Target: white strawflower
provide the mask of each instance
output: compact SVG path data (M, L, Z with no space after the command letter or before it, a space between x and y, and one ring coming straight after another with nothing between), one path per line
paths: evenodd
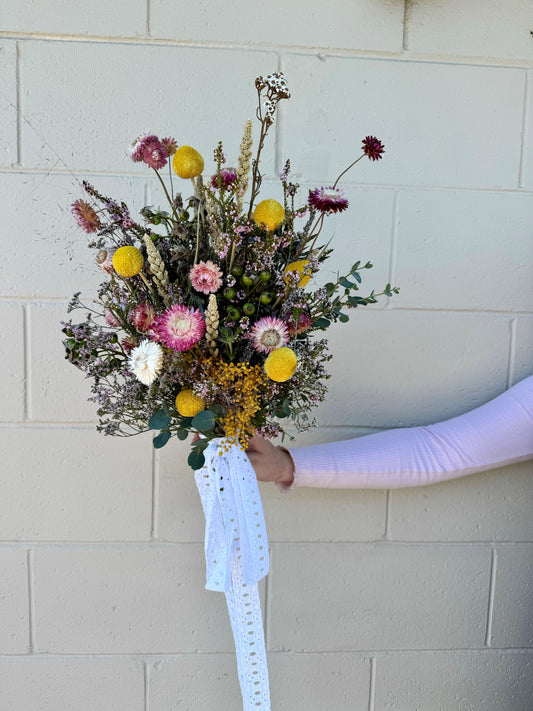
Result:
M152 384L162 369L163 365L163 350L159 344L149 340L145 340L132 350L128 360L129 368L142 383L146 385Z

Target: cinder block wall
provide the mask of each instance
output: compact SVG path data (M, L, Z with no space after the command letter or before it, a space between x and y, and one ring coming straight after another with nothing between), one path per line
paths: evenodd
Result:
M243 123L255 110L254 76L284 70L294 97L283 108L265 155L264 196L277 189L276 176L288 156L303 188L329 184L358 153L361 137L375 133L387 146L383 162L360 164L344 180L351 210L327 224L336 249L332 270L358 259L375 261L365 286L380 289L389 280L402 289L392 301L353 313L350 323L330 333L334 359L329 401L318 412L320 428L297 443L340 439L387 427L424 424L455 415L483 403L533 371L533 252L532 9L529 0L374 0L274 3L173 2L169 0L64 1L3 0L0 12L0 180L2 196L0 290L2 386L0 540L0 711L215 711L240 709L231 635L222 596L203 590L202 514L183 446L176 441L154 455L149 438L109 439L97 434L83 376L63 360L59 326L71 294L80 288L89 300L99 279L82 235L68 213L83 177L135 208L164 200L145 170L126 158L127 144L145 127L197 147L207 159L220 138L231 160L236 159ZM262 588L274 710L318 711L532 711L533 703L532 463L524 464L422 489L332 492L306 489L285 497L272 487L262 488L272 553L272 571Z

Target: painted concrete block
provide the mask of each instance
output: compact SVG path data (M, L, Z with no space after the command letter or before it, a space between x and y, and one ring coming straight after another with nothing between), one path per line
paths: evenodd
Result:
M333 377L328 381L328 399L317 411L316 415L321 425L338 426L394 427L434 423L470 410L486 402L506 389L510 332L510 318L499 314L427 312L391 310L378 310L371 306L358 308L348 324L338 324L327 331L330 349L334 356L328 368Z
M3 40L0 44L0 111L2 118L0 125L0 166L11 166L16 164L18 159L17 136L17 68L16 45L15 41Z
M107 708L117 711L144 711L144 666L141 660L113 658L61 657L32 656L28 657L1 657L0 662L0 687L2 691L2 711L36 710L41 711L57 711L65 709L75 709L79 711L90 711Z
M524 462L507 467L469 476L462 479L438 484L429 487L402 489L391 492L391 511L389 523L389 535L392 540L475 541L533 541L533 523L531 519L531 503L533 499L533 462Z
M0 504L0 540L97 540L150 539L152 488L151 461L151 442L144 437L124 439L105 437L93 429L69 427L53 428L47 427L33 428L27 427L0 429L2 460L2 498Z
M270 649L288 651L345 651L366 650L474 648L484 645L490 574L490 549L482 547L370 544L328 543L302 544L273 544L272 567L270 586L277 594L271 598L268 616L270 628Z
M25 385L24 380L25 376L24 333L24 318L22 306L16 303L0 302L0 319L3 325L4 336L0 342L0 361L2 365L2 404L0 408L0 420L7 422L23 421L25 411Z
M21 654L28 654L30 635L27 559L27 550L23 548L17 548L1 545L0 550L0 563L2 570L0 581L0 655Z
M369 707L370 683L370 659L362 655L342 653L325 654L294 654L273 653L269 654L269 670L271 682L271 692L272 706L281 711L291 711L297 707L311 711L322 711L327 708L342 711L366 711Z
M515 647L533 647L533 621L531 617L531 601L533 597L533 578L531 574L533 563L533 544L500 545L497 549L496 578L492 627L491 645L498 648Z
M500 711L507 710L526 711L530 708L533 691L533 654L528 652L470 651L455 650L447 652L441 651L420 653L407 651L397 654L378 655L376 666L376 686L375 711L404 711L408 709L427 709L442 711L460 710L469 711Z
M37 649L42 652L86 654L216 652L232 652L234 647L224 594L205 590L205 564L202 544L185 545L113 546L87 546L39 547L35 552L35 620Z
M521 314L516 319L516 340L514 356L514 361L512 365L513 384L533 374L533 315Z
M234 654L181 654L175 657L169 657L150 663L148 671L148 698L151 711L168 711L175 708L191 711L201 708L205 711L218 711L222 708L230 709L237 708L240 704L241 694L238 680L236 659Z
M89 4L76 0L67 4L57 0L49 0L44 4L36 4L30 0L4 0L2 11L2 29L9 32L94 35L121 37L143 36L146 31L146 5L144 0L119 0L119 2L107 3L102 0Z
M517 187L519 167L525 78L522 70L389 60L383 61L351 57L329 57L291 54L283 61L283 68L295 99L283 106L283 140L281 153L291 157L295 171L303 173L307 180L332 181L361 153L361 141L368 134L376 136L385 144L385 156L379 163L363 160L341 179L343 183L469 187Z
M28 316L30 336L29 361L30 375L29 379L30 397L29 417L33 420L44 422L97 422L97 405L87 399L92 396L91 389L92 382L86 379L85 373L66 360L63 339L67 337L61 332L61 321L68 321L72 318L74 323L83 320L83 316L79 310L68 315L66 302L34 302L28 308Z
M242 15L238 6L223 6L202 0L189 8L185 23L182 8L169 0L152 0L150 20L151 36L184 40L196 40L258 45L281 45L390 51L401 51L403 32L403 7L400 2L377 4L364 0L350 4L337 0L327 5L316 3L312 6L288 5L279 0L273 0L267 8L257 0L247 4L246 25L242 25ZM274 69L264 68L264 74L268 73Z
M392 301L393 308L398 302L403 307L433 309L466 309L503 311L508 310L533 311L533 241L531 237L531 224L533 220L533 206L530 194L513 192L438 191L401 191L399 206L399 223L394 280L403 287L401 297Z
M11 297L58 297L69 300L74 292L81 291L84 298L90 299L95 297L98 284L106 277L95 263L96 250L87 248L92 238L78 227L70 211L71 204L78 198L86 198L78 175L65 175L0 173L0 188L10 206L5 215L4 234L10 236L14 248L6 250L0 265L1 295ZM108 178L97 176L91 180L105 196L127 202L135 215L144 205L144 181L121 178Z
M179 144L192 145L203 154L207 166L211 164L212 152L220 139L231 163L236 163L245 121L255 115L256 103L255 76L277 65L273 53L171 46L148 46L140 44L62 43L51 44L35 42L25 47L21 68L23 105L30 121L51 146L69 165L83 171L106 171L146 176L152 171L143 164L133 164L127 154L130 143L147 128L161 136L173 135ZM56 165L57 157L43 143L41 137L24 126L24 166L46 168ZM273 140L269 136L264 153L264 166L272 166L274 153ZM95 96L99 106L105 106L105 132L101 122L87 120L96 112ZM220 72L205 70L216 65L224 67L225 77L239 77L239 81L220 81ZM109 72L109 67L122 67L121 81L117 83L115 74ZM149 86L149 100L138 101L140 87L144 93ZM56 78L52 85L45 80L50 74ZM255 121L254 140L258 141L258 125Z
M409 5L407 16L406 38L408 51L436 55L489 57L516 60L531 60L533 56L533 48L529 31L533 16L530 3L525 0L507 0L504 4L498 0L475 0L466 4L459 0L443 3L436 0L414 0Z

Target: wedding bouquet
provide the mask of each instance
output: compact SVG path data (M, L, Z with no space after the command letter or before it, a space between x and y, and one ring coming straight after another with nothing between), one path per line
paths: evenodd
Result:
M76 292L68 309L84 308L87 313L82 323L62 322L67 359L83 370L92 382L92 399L98 406L99 430L110 435L127 436L149 430L159 431L152 444L160 448L174 435L184 441L190 433L195 434L188 462L194 470L204 466L204 450L214 437L223 437L227 447L236 444L244 448L255 432L268 439L285 433L284 420L301 431L315 424L307 413L325 399L329 355L324 332L334 321L348 322L347 310L377 302L377 297L399 292L388 283L381 294L358 295L362 271L373 267L370 262L350 264L336 280L313 288L322 264L331 254L330 242L321 240L322 229L328 215L346 210L348 202L338 184L343 172L332 185L311 190L303 201L298 199L299 185L291 181L289 159L280 176L284 204L268 197L257 202L262 180L260 169L261 153L280 101L291 97L283 74L275 73L257 79L259 136L253 156L252 122L247 120L236 163L229 163L220 141L213 152L214 166L204 177L204 159L195 148L147 133L136 138L129 151L132 161L145 164L155 172L168 205L164 210L146 205L135 218L125 203L106 197L86 181L82 184L88 196L73 203L72 211L79 226L92 237L89 246L96 251L96 262L105 275L95 302L85 305ZM363 157L377 162L385 151L381 142L369 135L362 142L362 154L346 170ZM173 172L183 181L177 190ZM168 179L161 174L168 164Z

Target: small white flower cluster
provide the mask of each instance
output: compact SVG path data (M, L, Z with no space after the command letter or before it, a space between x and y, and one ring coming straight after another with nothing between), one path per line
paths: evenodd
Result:
M255 85L260 93L266 88L267 94L264 100L263 105L267 120L271 125L274 121L274 116L277 104L282 99L286 99L290 98L290 94L286 80L282 72L275 72L264 77L259 75L256 79Z

